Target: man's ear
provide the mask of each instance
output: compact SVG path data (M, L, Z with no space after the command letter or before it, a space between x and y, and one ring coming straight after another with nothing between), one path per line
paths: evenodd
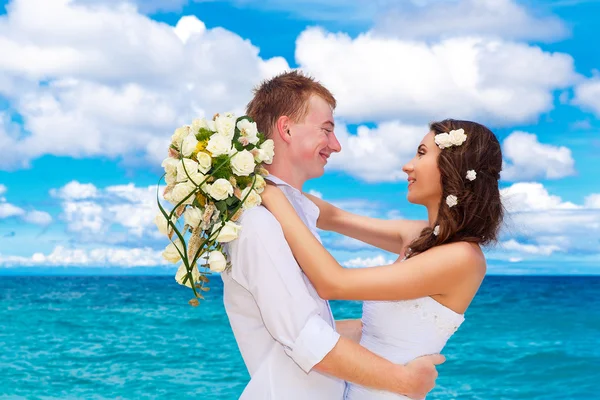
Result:
M291 140L290 126L292 121L288 116L280 116L276 122L275 132L284 142L289 143Z

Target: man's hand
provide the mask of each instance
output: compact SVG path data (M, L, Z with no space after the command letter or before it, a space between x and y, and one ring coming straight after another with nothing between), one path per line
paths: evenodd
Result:
M438 373L435 366L445 362L445 356L438 354L434 355L422 356L406 364L406 379L403 392L399 393L414 399L423 399L434 388Z

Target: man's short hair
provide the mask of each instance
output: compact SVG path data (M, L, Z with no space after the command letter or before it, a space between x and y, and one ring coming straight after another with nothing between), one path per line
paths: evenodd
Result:
M282 116L287 116L294 122L302 121L308 113L308 101L312 95L317 95L324 99L334 110L337 102L331 92L313 78L299 71L290 71L263 82L254 90L254 96L247 106L247 113L256 123L259 131L269 137L278 119Z

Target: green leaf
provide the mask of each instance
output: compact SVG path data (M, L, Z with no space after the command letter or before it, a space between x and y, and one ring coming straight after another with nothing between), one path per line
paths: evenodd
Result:
M209 140L210 138L213 134L213 132L205 128L200 128L198 134L196 134L196 138L198 141Z
M244 189L252 183L253 179L253 175L249 176L244 176L236 177L236 180L239 188L242 190Z
M220 211L221 214L225 214L225 213L227 209L227 205L225 201L219 201L215 203L216 208Z

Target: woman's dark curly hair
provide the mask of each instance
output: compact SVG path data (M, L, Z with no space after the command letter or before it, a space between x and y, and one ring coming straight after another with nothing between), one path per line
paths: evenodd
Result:
M442 195L437 218L434 226L439 225L438 235L433 234L433 228L427 226L409 246L407 253L408 258L421 253L434 246L449 243L463 241L472 242L484 245L497 242L499 231L504 215L504 208L501 202L498 183L502 166L502 155L500 143L494 134L486 127L474 122L447 119L443 121L431 123L430 128L436 136L454 130L463 129L467 137L463 144L442 149L438 158L438 165L441 176ZM447 206L446 199L450 195L457 196L458 204L452 207ZM466 178L468 170L476 171L476 179L472 181Z

